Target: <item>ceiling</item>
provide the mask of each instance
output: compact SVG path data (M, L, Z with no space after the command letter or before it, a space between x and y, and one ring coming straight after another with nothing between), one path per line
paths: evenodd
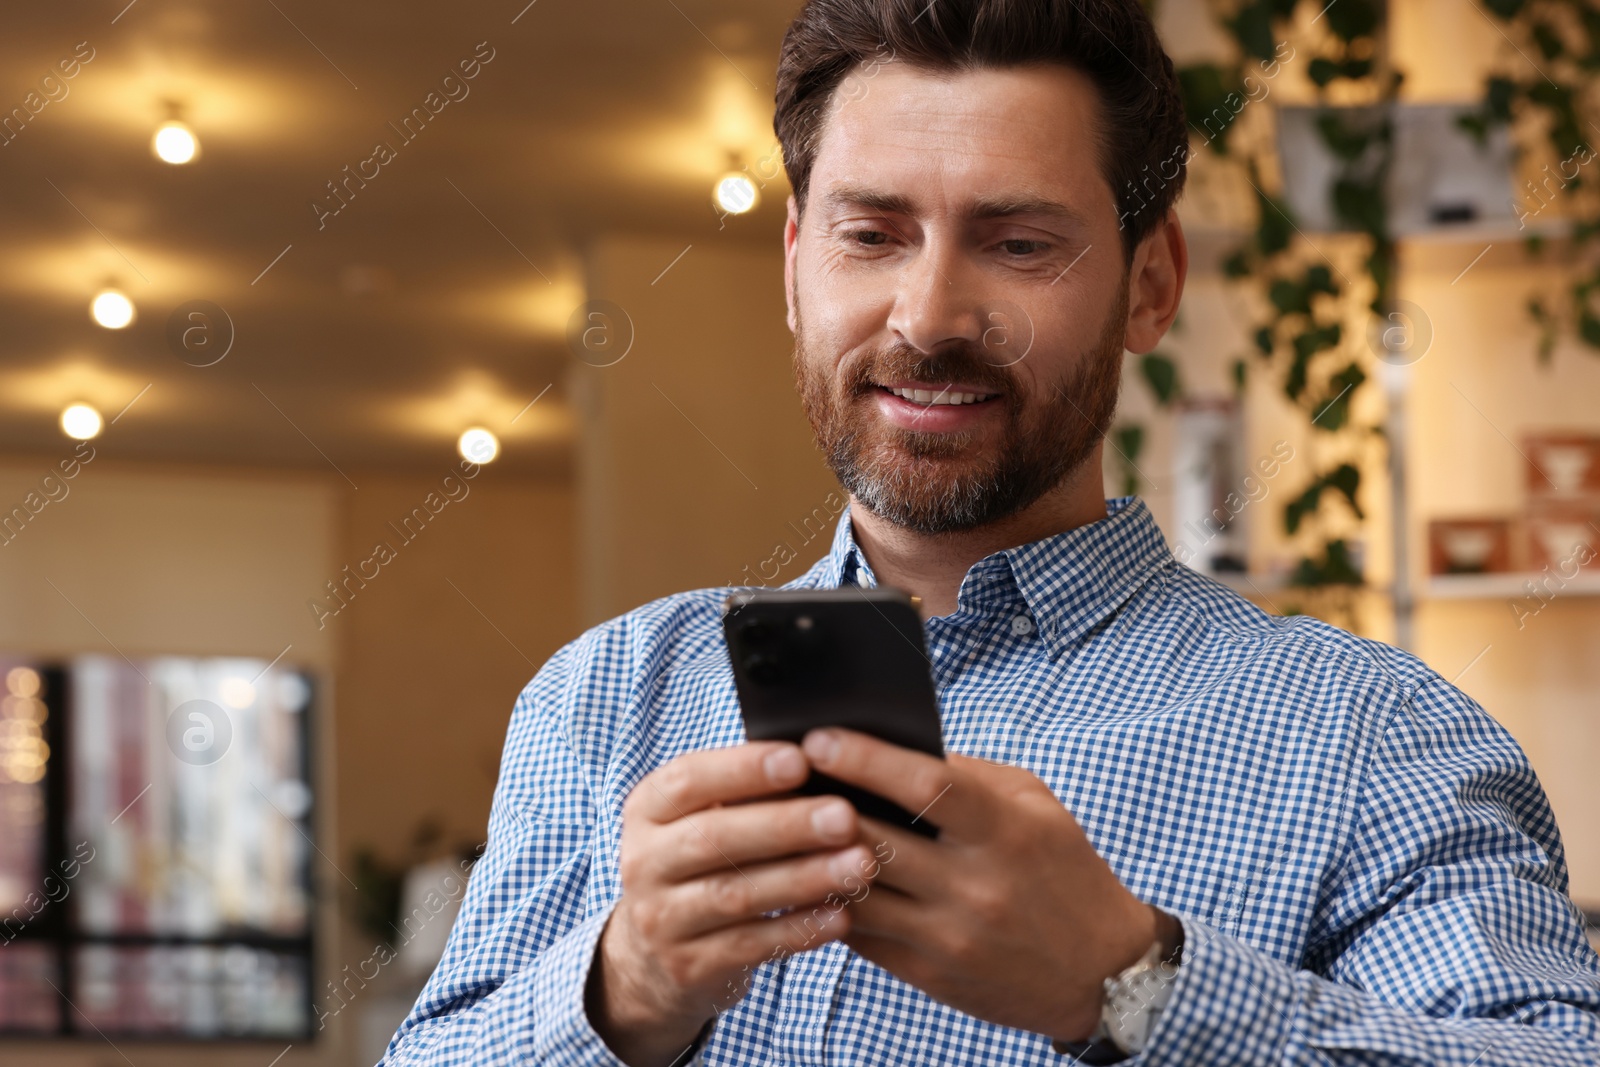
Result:
M57 417L69 402L92 402L110 421L100 451L124 458L301 467L409 468L453 458L455 436L476 422L501 434L505 467L557 475L570 464L572 417L564 396L568 321L583 300L581 253L588 238L613 231L697 240L719 229L708 194L735 151L750 167L773 150L772 96L777 47L798 0L459 0L447 3L289 0L99 0L14 7L0 39L0 114L37 109L0 150L0 454L67 454ZM169 340L169 318L180 322L196 299L221 307L232 324L232 347L208 367L229 329L212 315L209 350ZM154 129L175 112L197 133L202 154L183 167L159 162L149 148ZM773 243L782 225L784 188L718 238ZM134 324L117 332L94 325L89 300L108 284L127 292L138 309ZM429 119L409 142L395 128L416 107ZM93 57L40 92L41 80L75 55ZM327 183L358 173L338 214ZM379 141L393 152L370 163Z

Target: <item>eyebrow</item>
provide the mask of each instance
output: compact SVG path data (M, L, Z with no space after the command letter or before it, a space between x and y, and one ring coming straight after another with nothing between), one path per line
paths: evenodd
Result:
M1054 218L1078 225L1087 225L1088 221L1083 212L1062 203L1045 198L1028 195L982 196L974 201L968 213L968 218L977 221L1023 216ZM861 207L887 214L915 215L915 205L911 198L903 194L884 192L861 187L845 186L829 190L821 199L829 211L851 207Z

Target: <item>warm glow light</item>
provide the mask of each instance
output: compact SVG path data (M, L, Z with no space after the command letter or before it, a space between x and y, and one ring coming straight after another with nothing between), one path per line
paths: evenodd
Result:
M718 207L732 214L743 214L753 209L758 199L756 187L747 175L741 172L733 172L723 176L718 182L715 189L714 200Z
M198 152L198 142L192 131L181 122L171 121L160 126L154 135L152 146L157 157L170 164L185 164L194 159Z
M108 329L120 329L130 324L133 320L135 313L134 305L126 295L114 289L107 289L95 296L91 304L91 315L95 322Z
M495 459L499 452L499 442L493 433L484 428L470 428L461 435L458 442L458 450L461 456L471 462L479 464L485 464Z
M245 678L229 676L221 681L220 694L224 703L236 709L245 709L254 703L256 696L255 686Z
M61 415L60 424L63 431L70 437L81 440L86 440L96 437L101 432L103 425L102 417L96 409L87 404L77 403L66 408Z

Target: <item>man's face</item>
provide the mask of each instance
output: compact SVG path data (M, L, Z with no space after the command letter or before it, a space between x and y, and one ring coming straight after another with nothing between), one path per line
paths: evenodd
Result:
M859 71L835 94L812 169L805 220L786 229L791 329L796 335L795 370L803 406L836 477L861 504L901 527L931 534L969 529L1006 517L1036 500L1092 458L1115 411L1128 314L1128 281L1114 200L1100 169L1093 124L1100 104L1089 79L1060 65L933 75L893 61Z

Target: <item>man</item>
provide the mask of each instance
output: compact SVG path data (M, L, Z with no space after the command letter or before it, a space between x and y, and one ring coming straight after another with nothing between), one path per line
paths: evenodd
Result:
M725 589L670 596L593 629L551 657L519 699L509 731L488 840L442 963L389 1048L388 1064L1044 1064L1140 1057L1142 1063L1582 1064L1600 1057L1600 967L1567 900L1564 857L1549 806L1521 750L1477 705L1412 656L1307 618L1274 618L1175 561L1141 501L1103 499L1100 458L1124 351L1149 352L1177 314L1188 258L1174 211L1188 145L1172 67L1136 0L810 0L783 42L775 124L791 180L785 278L799 392L819 442L851 500L828 555L792 586L894 585L921 597L949 759L943 761L842 730L813 731L802 745L745 742L718 618ZM935 841L856 814L842 799L792 794L811 767L878 792L939 827Z

